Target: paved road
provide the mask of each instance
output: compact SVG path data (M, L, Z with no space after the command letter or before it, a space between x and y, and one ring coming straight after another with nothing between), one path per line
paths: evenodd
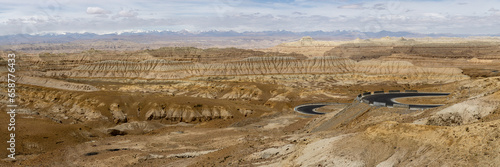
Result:
M315 109L318 108L329 105L348 105L352 103L339 103L331 102L329 103L317 103L303 104L295 107L294 110L297 112L305 114L318 115L322 115L326 113L316 112Z
M383 94L369 95L362 98L363 99L370 101L370 103L374 102L379 102L386 103L387 106L392 106L395 104L403 104L401 103L395 102L394 99L398 98L411 97L430 96L446 96L450 94L448 93L394 93L392 94ZM438 107L442 105L409 105L411 109L412 108L423 108L421 109L429 108Z
M389 93L385 94L381 94L369 95L362 97L362 99L370 101L370 103L373 103L374 101L384 103L388 106L392 106L395 104L402 104L395 101L394 99L408 97L415 97L436 96L446 96L450 94L448 93ZM316 112L315 109L318 108L328 105L341 104L345 104L343 103L315 103L311 104L306 104L300 105L294 108L295 111L301 113L305 114L318 115L322 115L326 113ZM410 108L418 108L422 109L438 107L442 105L409 105Z
M294 110L301 113L315 115L322 115L326 113L315 112L314 109L319 108L327 105L323 104L308 104L306 105L302 105L295 107L295 109Z

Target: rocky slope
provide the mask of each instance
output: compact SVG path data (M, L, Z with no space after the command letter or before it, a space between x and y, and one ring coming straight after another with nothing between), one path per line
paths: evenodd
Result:
M50 71L46 72L46 76L55 77L86 78L131 78L154 79L184 79L192 77L209 76L241 76L264 75L281 75L285 74L289 75L312 74L352 74L367 78L373 77L380 78L385 75L390 75L391 79L400 81L409 80L418 80L450 82L458 80L467 79L467 76L462 75L460 69L454 68L431 68L415 66L409 62L399 61L393 61L383 62L374 60L357 62L346 58L330 57L319 57L302 60L298 60L294 58L282 57L271 57L267 58L249 58L239 61L210 64L200 64L189 62L185 62L158 60L149 60L137 62L121 61L104 61L82 65L67 71Z
M93 86L85 84L76 83L59 80L55 79L38 77L23 76L19 76L15 79L17 83L38 86L43 87L60 89L64 90L77 91L84 91L89 92L94 91L98 91L99 89ZM6 76L2 77L0 77L0 79L4 80L8 80Z
M18 85L18 105L23 106L22 114L45 117L59 123L85 123L91 121L109 121L117 124L143 120L159 120L173 123L182 122L201 122L219 119L230 119L236 116L241 117L249 116L255 111L247 108L256 108L251 105L231 104L227 104L222 101L225 100L239 101L252 100L261 100L262 96L253 92L262 91L257 88L250 88L249 92L241 91L240 88L219 95L223 100L218 100L214 97L202 97L204 100L196 100L201 96L195 94L184 96L176 97L172 95L158 94L153 97L143 98L136 98L142 93L130 93L126 92L109 95L110 92L94 92L62 91L58 89L54 89L39 87L35 87L28 85ZM7 100L6 91L2 91L1 99L3 104L7 104Z

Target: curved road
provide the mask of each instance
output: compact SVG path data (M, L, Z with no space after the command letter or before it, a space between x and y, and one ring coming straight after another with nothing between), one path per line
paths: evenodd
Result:
M376 102L385 103L387 107L388 106L392 106L395 104L402 104L404 103L399 103L394 100L398 98L413 97L437 96L446 96L450 94L448 93L385 93L383 94L379 94L369 95L361 97L361 100L367 100L371 103ZM318 108L328 105L337 104L343 104L341 103L315 103L311 104L306 104L300 105L294 108L294 110L300 113L306 114L317 115L322 115L326 113L324 113L316 112L315 109ZM441 106L443 105L409 105L409 108L422 108L420 109L432 108ZM407 105L409 104L405 104L403 105Z
M343 105L352 104L350 103L310 103L308 104L303 104L295 107L294 110L297 112L305 114L318 115L322 115L326 113L316 112L315 109L318 108L329 105Z
M294 110L300 113L306 114L317 115L322 115L326 113L324 113L316 112L315 109L318 108L325 106L327 105L325 104L304 104L306 105L301 105L294 108Z
M446 96L450 94L448 93L390 93L388 94L378 94L366 96L365 96L360 99L364 99L370 101L370 103L377 102L385 103L387 107L388 106L392 106L395 104L402 104L395 101L393 100L399 98L412 97L416 97L435 96ZM409 105L410 108L422 108L420 109L432 108L441 106L443 105Z

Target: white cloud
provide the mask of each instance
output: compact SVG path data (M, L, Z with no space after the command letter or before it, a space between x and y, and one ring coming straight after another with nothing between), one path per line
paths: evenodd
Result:
M428 17L432 19L446 19L446 16L443 15L438 13L423 13L422 15L426 17Z
M122 10L116 15L112 17L116 18L121 17L125 17L129 18L138 16L138 13L136 11L132 10Z
M387 4L383 3L380 3L373 5L372 9L381 10L386 10L387 8Z
M13 34L28 32L79 32L86 31L99 33L128 30L154 29L175 30L189 29L194 31L215 30L256 31L276 30L309 31L321 30L325 31L344 30L368 30L409 31L423 33L489 33L496 34L500 25L499 12L500 1L486 0L479 0L474 3L461 3L469 1L461 0L419 1L413 0L399 0L349 1L345 0L327 1L281 1L281 3L271 3L262 1L218 0L214 3L204 0L172 0L166 3L156 0L146 0L139 2L132 0L57 0L57 3L45 3L37 4L37 0L27 0L34 3L27 3L18 1L0 2L0 35Z
M90 14L95 15L93 14L101 15L110 14L111 12L106 10L99 7L88 7L86 11L87 14Z
M365 9L365 7L363 7L363 4L351 4L347 5L343 5L338 7L340 9Z
M491 8L487 11L492 12L496 12L500 11L500 10L493 8Z

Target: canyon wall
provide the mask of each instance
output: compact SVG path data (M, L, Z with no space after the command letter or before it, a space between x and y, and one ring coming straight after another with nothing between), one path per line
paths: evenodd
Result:
M347 58L333 57L328 57L317 57L306 59L297 59L289 57L278 57L248 58L238 61L234 61L219 63L206 64L183 61L169 61L160 59L152 60L147 60L138 62L109 60L81 65L70 70L47 71L45 75L50 77L67 78L129 78L152 79L186 79L191 77L208 76L234 76L257 75L281 75L285 74L289 75L306 74L358 74L370 76L388 75L392 78L399 77L402 81L409 78L418 79L437 79L449 82L468 78L462 74L460 69L456 68L422 67L416 66L411 63L403 61L385 61L371 60L358 62Z

